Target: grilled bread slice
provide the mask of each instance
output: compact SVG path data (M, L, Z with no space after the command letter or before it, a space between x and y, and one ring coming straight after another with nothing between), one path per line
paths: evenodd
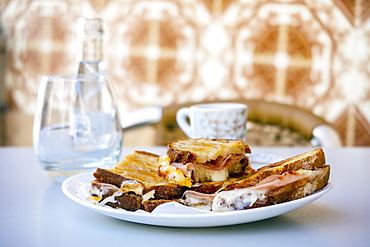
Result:
M252 174L254 172L249 163L249 158L244 154L251 153L249 146L240 140L212 139L202 139L204 138L192 139L184 139L176 140L168 144L167 155L161 156L159 162L158 172L160 176L171 182L183 185L189 187L196 183L225 181L230 177Z
M128 180L135 180L141 183L146 186L155 185L168 184L168 181L158 176L157 171L157 165L158 155L143 151L135 151L135 152L125 157L124 160L116 164L113 168L109 169L104 169L98 168L94 174L97 180L113 184L120 187L123 181Z
M117 164L112 169L107 169L97 168L93 175L97 179L91 185L91 199L95 204L106 205L133 211L140 209L149 204L146 200L172 200L181 198L182 195L186 188L180 185L171 183L159 176L157 172L157 163L158 155L142 151L137 151L125 157L123 161Z
M290 171L296 171L301 169L308 170L313 170L325 166L326 162L324 151L320 147L315 149L304 153L275 163L267 166L262 167L255 172L255 173L248 177L239 181L231 183L225 187L225 190L230 190L248 187L255 185L267 177L273 175L281 175L285 172Z
M216 159L220 156L224 157L229 154L242 154L251 153L249 146L240 140L218 139L213 139L197 138L195 139L189 138L187 139L180 139L169 143L167 147L167 154L170 158L172 162L185 163L196 163L200 164L209 162Z

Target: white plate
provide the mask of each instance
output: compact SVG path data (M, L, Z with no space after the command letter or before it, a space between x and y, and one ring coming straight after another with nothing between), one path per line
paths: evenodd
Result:
M272 164L279 161L283 160L282 158L276 155L264 153L250 153L252 154L247 154L247 155L249 158L250 163L253 169L258 169L264 166Z
M86 199L87 192L86 186L94 179L91 173L84 173L72 177L66 180L62 185L62 189L65 195L79 204L97 212L108 216L127 221L145 224L162 226L177 227L208 227L232 225L257 221L277 216L299 208L312 202L325 194L332 188L331 182L323 189L301 199L275 205L252 209L229 212L211 212L187 207L177 203L170 203L164 204L158 207L151 213L143 211L132 212L121 209L116 209L106 206L98 206L91 203Z
M250 153L252 154L247 154L248 158L249 157L250 162L260 164L271 164L279 161L283 159L282 158L276 155L264 153Z

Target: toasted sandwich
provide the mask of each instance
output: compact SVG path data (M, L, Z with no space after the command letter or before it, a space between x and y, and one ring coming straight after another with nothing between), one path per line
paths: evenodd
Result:
M186 188L180 185L171 183L159 176L157 172L157 165L158 155L142 151L137 151L127 156L120 162L110 169L97 168L93 175L96 180L91 183L91 188L89 200L95 204L102 205L107 205L112 207L125 209L130 211L134 211L141 209L148 211L152 211L156 206L169 201L175 201L181 198Z
M240 210L272 205L284 202L295 200L306 196L326 186L328 182L330 174L330 166L326 164L324 152L319 148L314 150L261 168L250 176L240 181L228 183L226 186L217 192L212 194L202 193L192 190L186 191L183 196L184 204L193 207L197 207L218 212Z
M250 165L249 160L246 154L251 153L249 146L240 140L212 139L206 139L200 138L198 139L186 139L176 140L168 144L167 153L159 158L158 167L158 175L170 182L191 188L196 183L212 182L221 182L233 177L248 176L254 172Z
M95 180L91 183L91 187L89 200L94 204L103 205L134 211L140 209L150 212L160 205L169 202L177 202L189 206L220 212L253 208L272 205L301 198L325 187L329 181L330 171L330 166L326 164L325 154L321 148L316 149L261 168L255 171L250 167L249 161L244 154L250 152L249 147L242 142L229 140L194 139L196 140L183 139L172 142L168 146L167 154L162 156L142 151L137 151L125 157L123 161L117 164L112 169L104 169L98 168L94 173ZM228 162L230 154L238 158L232 158L232 164L216 164Z

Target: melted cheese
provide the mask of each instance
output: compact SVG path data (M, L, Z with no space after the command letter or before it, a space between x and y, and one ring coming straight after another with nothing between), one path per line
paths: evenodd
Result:
M175 166L171 165L170 158L166 155L162 155L164 156L160 156L158 166L158 175L164 178L168 181L172 183L178 184L182 186L190 187L192 186L192 182L191 178L187 177L186 176L181 169Z
M142 195L144 187L142 184L134 180L126 180L121 183L120 191L121 191L125 193L129 192L133 192L138 195Z
M204 182L209 181L216 182L223 181L227 180L229 176L229 172L228 169L218 170L211 170L207 169L201 165L196 165L197 167L193 174L195 182Z
M152 190L148 192L142 196L143 201L146 201L152 198L154 198L155 194L155 190Z
M214 197L212 205L212 211L221 212L229 211L242 210L253 205L257 200L263 200L265 197L266 190L244 189L236 189L238 190L224 191L220 192Z

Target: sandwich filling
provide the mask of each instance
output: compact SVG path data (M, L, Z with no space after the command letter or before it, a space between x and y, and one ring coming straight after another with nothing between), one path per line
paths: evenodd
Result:
M238 174L250 175L254 170L249 165L248 157L243 154L228 154L224 156L219 156L214 160L199 164L200 163L188 163L172 162L168 155L164 155L159 158L158 175L164 178L171 182L183 185L189 187L194 183L209 182L214 182L225 181L231 176Z

